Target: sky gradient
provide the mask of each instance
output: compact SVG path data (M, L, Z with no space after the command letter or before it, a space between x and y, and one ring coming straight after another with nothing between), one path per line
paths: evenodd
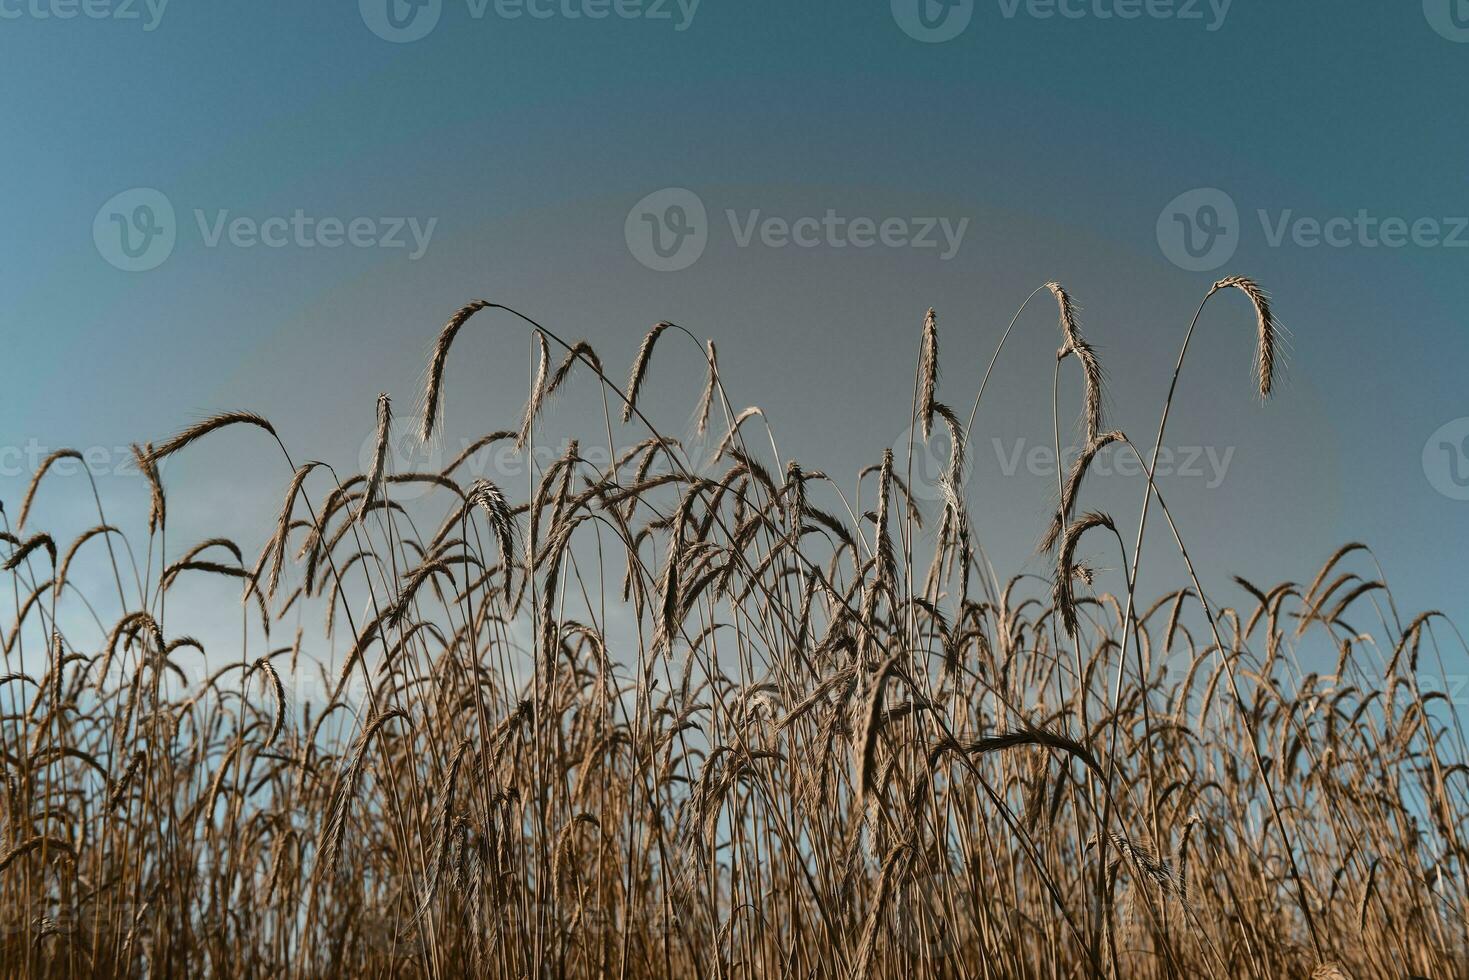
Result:
M1001 331L1032 289L1053 278L1069 287L1109 375L1108 422L1150 445L1184 328L1214 279L1248 274L1270 289L1289 336L1277 396L1263 406L1252 391L1253 320L1238 293L1211 302L1190 353L1167 442L1180 464L1160 485L1212 591L1237 573L1259 583L1309 579L1338 544L1360 539L1374 546L1406 612L1439 607L1465 622L1463 543L1469 517L1469 405L1462 377L1469 351L1469 136L1460 102L1469 73L1469 3L1287 4L1257 0L922 3L608 0L278 2L0 0L5 178L0 185L0 319L7 369L0 390L0 500L14 513L37 455L66 445L93 451L105 496L145 509L146 492L117 447L163 436L211 412L243 407L273 418L295 455L356 469L380 390L409 416L436 331L463 302L483 296L523 310L567 338L587 338L619 378L651 323L668 318L716 341L731 398L764 409L786 454L845 480L904 438L923 312L937 308L945 371L939 396L966 414ZM1036 299L1008 344L975 422L970 505L989 556L1002 571L1047 570L1031 552L1048 516L1055 474L1028 454L1050 443L1055 307ZM257 437L233 432L172 462L166 472L181 540L219 532L258 547L290 473ZM527 337L505 320L487 320L458 341L448 374L446 447L515 422L526 394ZM676 431L688 418L702 381L698 351L670 345L653 367L646 405ZM1094 478L1086 503L1134 523L1142 489L1136 476ZM83 519L86 481L61 479L37 508L41 524ZM1161 525L1148 545L1146 591L1182 584ZM546 417L548 439L561 438L601 397L583 384ZM1070 364L1062 370L1063 443L1074 444L1080 382ZM663 221L665 256L637 234Z

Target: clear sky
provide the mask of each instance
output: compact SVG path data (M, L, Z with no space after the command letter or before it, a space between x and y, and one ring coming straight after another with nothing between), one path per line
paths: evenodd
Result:
M847 479L903 436L923 311L938 308L945 372L940 397L966 412L1001 330L1025 296L1051 278L1067 284L1110 374L1109 422L1150 443L1183 328L1213 279L1243 273L1268 286L1291 336L1278 396L1263 406L1251 393L1252 317L1238 293L1212 305L1190 357L1169 439L1181 470L1160 481L1209 582L1306 580L1339 543L1372 543L1407 609L1442 608L1465 621L1463 544L1469 525L1469 395L1469 133L1462 104L1469 76L1469 5L1462 0L1302 3L1255 0L920 0L519 0L251 0L0 0L0 219L0 495L13 515L37 449L92 448L106 497L141 507L146 495L112 447L163 436L212 411L249 407L274 419L295 455L355 467L379 390L410 412L433 336L455 307L481 295L523 309L567 337L587 337L620 378L650 323L671 318L716 341L733 399L765 408L787 454ZM1027 453L1049 442L1055 310L1036 301L1006 351L976 423L970 500L978 531L1001 570L1045 570L1028 552L1044 525L1055 478ZM231 432L167 470L181 540L222 532L257 547L289 474L258 436ZM448 373L448 445L514 422L525 396L525 334L492 319L460 338ZM697 398L700 360L691 346L669 345L656 362L646 398L655 416L680 428ZM1121 475L1094 479L1088 503L1135 521L1139 482ZM39 509L41 523L80 520L85 483L63 477ZM600 401L584 384L547 417L551 434ZM1160 524L1150 546L1162 588L1171 547ZM1076 369L1065 369L1062 404L1068 420L1078 408Z

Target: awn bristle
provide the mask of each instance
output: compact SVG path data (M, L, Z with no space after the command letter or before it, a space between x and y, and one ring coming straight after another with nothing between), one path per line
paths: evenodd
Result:
M713 340L709 340L706 345L707 369L706 380L695 415L697 433L701 436L706 432L714 401L716 390L719 384L718 372L717 353Z
M962 489L964 471L966 440L963 425L952 410L947 405L935 402L931 409L931 413L938 416L945 424L950 441L950 458L943 480L957 492Z
M254 668L263 671L275 703L275 709L271 727L263 745L268 748L274 745L282 731L285 723L287 705L285 691L281 677L268 657L262 657L256 661Z
M1054 584L1054 603L1059 613L1068 636L1075 636L1078 626L1072 586L1075 552L1080 539L1085 532L1094 528L1103 527L1116 532L1116 527L1111 518L1104 514L1093 512L1085 515L1067 528L1063 537Z
M1058 358L1064 359L1067 355L1075 356L1082 366L1085 390L1084 399L1085 439L1089 444L1098 438L1103 422L1103 400L1104 372L1092 346L1082 337L1074 304L1069 294L1059 283L1052 282L1045 285L1058 302L1060 326L1063 334L1063 345L1058 352Z
M164 529L166 518L166 501L157 465L152 456L153 451L151 443L146 443L141 446L133 443L130 448L136 463L149 485L150 495L149 534Z
M1244 293L1253 305L1257 316L1257 341L1256 364L1259 392L1262 399L1268 398L1272 392L1275 355L1277 326L1268 294L1252 280L1242 277L1229 277L1214 284L1213 291L1235 288Z
M278 438L276 431L272 424L260 415L250 412L239 411L216 414L182 431L161 446L149 451L146 457L149 467L155 467L158 462L198 440L221 429L231 426L241 424L253 426L263 429L274 438Z
M380 393L377 400L376 425L373 454L361 505L355 519L365 523L369 509L377 499L382 489L389 445L392 418L391 399L387 393Z
M442 379L450 349L457 334L466 322L476 313L491 306L488 301L476 300L459 309L449 320L438 336L430 360L422 408L422 424L420 434L421 441L427 443L432 440L442 409Z
M568 378L574 366L580 361L587 363L598 375L602 375L602 367L598 357L587 341L583 340L576 343L567 354L546 388L546 397L554 394Z
M128 766L121 777L117 782L109 795L106 807L109 810L115 809L122 801L130 784L146 758L146 753L140 750L133 754Z
M550 356L545 334L538 330L533 333L538 346L539 357L537 370L531 385L521 423L515 439L516 449L522 449L528 442L543 403L548 394L547 387Z
M629 422L639 396L649 365L655 344L662 333L673 324L663 321L654 325L643 338L631 369L622 415L623 424Z
M878 508L875 519L876 529L876 552L880 575L887 575L891 578L895 573L895 560L892 540L889 533L888 507L894 481L893 464L893 451L888 447L883 454L878 483Z
M936 311L931 307L924 318L922 337L922 343L919 417L922 435L926 439L930 436L936 402L936 394L939 375L939 353Z
M291 519L296 498L310 472L321 464L309 462L296 469L277 518L274 535L267 549L270 554L271 565L266 592L268 597L273 598L276 594L283 569L287 541L291 527ZM262 565L258 565L249 580L253 583L258 582ZM266 554L262 552L261 563L265 560Z
M85 463L83 455L79 451L72 449L61 449L48 454L39 465L27 489L21 505L16 525L17 529L23 529L40 483L54 463L62 459L71 459Z
M1028 746L1039 746L1067 753L1099 776L1103 775L1102 768L1090 750L1080 742L1057 732L1041 729L1027 729L1005 732L990 736L984 736L965 741L944 740L932 750L929 760L929 768L933 768L948 751L956 751L973 756Z
M52 569L56 567L58 556L57 547L49 534L43 532L34 535L25 541L6 561L3 566L3 570L10 571L16 569L37 549L44 549L47 553Z
M1100 435L1088 445L1073 463L1066 480L1057 512L1038 548L1041 553L1048 552L1054 548L1066 523L1070 520L1081 485L1092 463L1100 451L1110 445L1126 441L1126 437L1122 432L1114 430Z
M515 556L515 532L516 526L509 504L500 489L490 481L481 479L471 486L467 494L467 501L481 508L485 513L498 544L500 561L504 571L505 583L504 587L505 597L509 599L512 587Z
M876 789L876 750L881 727L880 719L884 705L884 695L887 678L894 671L900 655L893 654L878 667L867 693L860 731L860 753L858 767L858 808L865 808L868 796Z

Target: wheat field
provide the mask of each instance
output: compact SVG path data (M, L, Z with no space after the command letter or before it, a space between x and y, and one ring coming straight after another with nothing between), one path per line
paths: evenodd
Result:
M1104 419L1106 374L1062 286L1038 288L1005 329L1050 329L1044 309L1059 313L1055 365L1017 363L998 346L984 371L941 365L937 314L915 326L913 402L876 409L943 463L936 474L915 474L915 452L881 450L856 474L783 457L760 409L744 407L719 373L714 344L665 322L644 337L626 383L593 351L501 305L477 301L455 312L434 343L412 434L380 397L370 464L354 475L293 457L286 420L226 412L133 451L152 500L147 513L123 513L99 493L90 526L41 528L32 513L63 450L41 463L22 501L5 500L0 835L0 962L7 977L322 977L1279 978L1469 977L1464 842L1469 753L1452 695L1419 678L1447 676L1466 648L1443 615L1399 606L1366 544L1344 545L1306 582L1250 583L1206 594L1195 571L1207 565L1149 477L1174 402L1187 399L1187 338L1157 421ZM965 493L966 457L994 370L1080 385L1085 452L1055 479L1054 519L1035 532L1048 576L1003 574L984 555L982 529L996 520ZM170 533L165 462L203 440L232 440L252 466L279 468L278 519L251 543ZM524 415L482 433L438 471L409 473L393 466L395 439L440 440L458 340L478 330L480 343L533 359ZM546 408L571 385L600 393L604 412L518 485L470 477L485 452L534 450ZM1250 280L1222 279L1208 294L1211 328L1251 331L1257 398L1271 394L1280 336L1268 296ZM228 578L241 599L216 611L239 639L222 649L170 628L170 592L201 578ZM1143 470L1130 514L1087 510L1087 469L1102 451L1136 454ZM703 448L672 437L691 407L659 403L659 364L698 365L705 383L690 426ZM1176 547L1187 575L1163 595L1135 595L1144 541ZM1325 649L1330 673L1302 666Z

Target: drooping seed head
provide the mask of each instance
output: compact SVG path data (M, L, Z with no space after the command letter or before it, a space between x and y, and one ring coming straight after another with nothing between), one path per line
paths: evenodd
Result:
M1259 392L1262 399L1268 398L1272 392L1278 327L1268 294L1252 280L1244 277L1231 277L1215 282L1212 292L1233 288L1240 290L1248 297L1254 308L1257 316L1257 341L1256 364Z

